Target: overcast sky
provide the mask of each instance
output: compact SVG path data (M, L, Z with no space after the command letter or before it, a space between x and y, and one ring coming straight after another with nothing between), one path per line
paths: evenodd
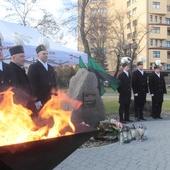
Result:
M58 1L52 0L41 0L41 5L43 5L45 9L49 10L52 13L56 16L57 16L61 15L56 11L60 11L60 9L62 9L64 1L65 2L71 2L71 1L75 2L78 0L56 0ZM67 44L64 46L66 46L73 49L77 49L77 41L76 43L75 38L70 35L66 35L64 39L66 42L67 40ZM2 19L5 15L6 12L4 10L0 9L1 13L0 11L0 19ZM0 0L0 3L3 4L4 2L4 0Z

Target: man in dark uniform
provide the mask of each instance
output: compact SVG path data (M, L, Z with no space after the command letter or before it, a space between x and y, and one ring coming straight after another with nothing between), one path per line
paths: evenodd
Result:
M13 90L15 94L14 95L14 102L17 103L21 104L25 107L31 110L32 110L33 113L35 113L35 106L34 101L32 95L31 87L29 83L29 80L26 73L25 72L24 66L25 64L25 56L23 46L19 45L18 45L10 48L9 51L11 55L11 60L10 64L9 64L12 71L13 80L12 82Z
M1 39L0 40L0 92L1 92L8 89L8 88L12 86L12 73L9 65L3 62L3 51Z
M154 73L151 74L149 78L149 85L150 93L152 97L152 117L155 119L159 118L162 119L161 114L163 100L164 94L166 94L167 93L166 88L164 77L161 73L160 71L161 69L159 65L155 65L154 70L155 70Z
M140 121L139 120L141 119L142 120L147 120L143 117L143 113L144 105L146 102L146 96L148 92L147 76L145 72L143 70L143 62L138 62L137 65L137 70L132 73L132 87L134 95L134 102L135 112L135 116L136 120Z
M28 72L28 75L33 93L33 94L36 98L36 105L37 109L40 109L42 105L43 105L50 99L52 92L53 89L56 89L57 86L55 76L54 70L52 66L48 64L47 63L48 57L48 53L44 45L41 45L37 46L36 50L38 57L38 58L37 62L30 65Z
M125 123L127 122L125 121L131 122L133 121L129 119L129 112L131 100L131 76L129 72L130 68L130 67L129 63L123 63L122 65L123 69L122 73L119 74L118 79L119 79L121 83L117 90L118 90L119 94L119 101L120 105L119 108L119 112L120 122Z

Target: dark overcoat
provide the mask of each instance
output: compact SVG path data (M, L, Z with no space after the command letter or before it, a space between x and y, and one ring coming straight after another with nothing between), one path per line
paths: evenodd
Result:
M43 104L47 102L50 98L51 94L51 89L55 87L55 89L57 85L55 77L54 70L52 66L48 64L48 72L42 64L41 62L37 61L38 62L31 64L28 71L28 75L32 90L33 94L36 98L36 101L41 101L42 103Z
M152 73L149 78L149 86L150 94L154 94L153 98L152 96L152 101L155 102L163 102L163 95L167 93L166 88L164 77L160 72L160 77L158 77L156 73Z
M119 74L118 78L120 81L121 82L120 85L117 90L118 90L119 94L119 103L122 103L127 104L131 102L131 77L129 73L129 77L127 76L125 72L123 72Z
M147 77L146 73L144 71L143 76L139 70L137 70L133 72L132 75L132 85L133 93L136 94L137 92L138 96L134 96L136 104L137 103L145 103L146 101L146 96L148 92L148 88Z
M9 64L7 64L3 62L2 63L3 71L0 70L0 91L8 90L6 89L12 86L12 78L13 80L12 76L12 72L10 67Z
M30 95L32 94L31 92L31 88L28 77L25 71L25 69L23 69L19 66L16 64L12 62L9 63L11 64L9 64L11 68L12 72L13 81L12 82L12 86L18 89L20 89L24 91L26 93Z

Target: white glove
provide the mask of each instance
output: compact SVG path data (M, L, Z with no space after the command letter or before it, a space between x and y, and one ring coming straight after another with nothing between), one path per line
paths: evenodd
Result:
M152 98L154 95L155 94L151 94Z
M39 101L35 103L35 105L38 111L42 106L42 105L41 101Z
M134 95L134 96L138 96L138 93L137 93L135 94Z

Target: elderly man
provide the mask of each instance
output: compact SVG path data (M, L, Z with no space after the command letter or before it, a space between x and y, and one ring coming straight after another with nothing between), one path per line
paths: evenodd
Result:
M1 39L0 40L0 92L4 91L5 90L11 86L12 86L12 73L9 65L3 62L3 51Z
M166 88L164 77L161 73L160 71L161 69L159 65L155 65L154 70L156 71L150 75L149 80L149 85L150 93L152 97L152 117L155 119L160 118L158 119L162 119L161 115L162 105L164 97L164 93L165 94L167 93Z
M17 45L10 48L9 51L11 55L11 60L10 64L9 64L12 71L13 81L12 80L12 85L14 89L13 90L15 94L14 97L14 102L17 103L21 104L25 107L31 110L34 114L36 110L34 103L34 100L32 96L31 86L30 86L28 77L26 73L25 72L24 66L25 64L25 56L23 46L19 45Z
M33 94L36 98L36 106L38 110L40 109L42 105L43 105L50 99L52 92L53 89L56 89L57 84L56 81L54 71L52 66L48 64L47 63L48 57L48 53L44 45L40 45L38 46L37 46L36 50L38 58L37 62L30 65L28 72L28 75L33 93Z

